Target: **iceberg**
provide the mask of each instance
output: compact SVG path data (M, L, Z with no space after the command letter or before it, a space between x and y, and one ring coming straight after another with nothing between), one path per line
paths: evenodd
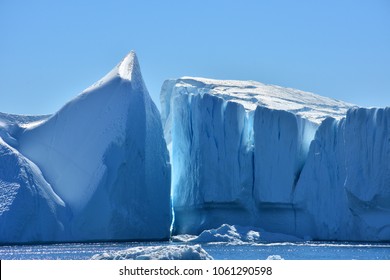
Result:
M268 242L303 242L303 240L296 237L284 234L267 232L261 228L257 228L245 226L223 224L219 227L214 229L204 230L198 235L191 235L187 234L172 236L171 240L177 242L200 243L209 243L213 244L218 243L229 245L242 245L247 244L251 245L260 244Z
M296 231L293 197L302 170L308 156L310 144L314 137L318 127L329 115L340 120L353 105L336 100L297 90L250 81L224 81L201 78L184 77L180 79L165 81L161 91L162 117L165 137L171 154L172 170L172 179L171 188L174 211L173 234L198 234L204 230L215 228L224 223L263 228L267 231L295 235Z
M22 124L11 118L0 123L2 155L0 157L0 165L7 165L15 175L10 179L6 172L0 172L1 192L1 204L6 211L0 213L1 228L8 233L0 236L3 243L18 242L88 241L97 240L160 240L169 238L171 221L170 190L170 168L169 157L164 138L159 112L150 97L143 81L138 61L135 53L131 52L108 74L68 103L55 114ZM33 216L28 226L22 228L17 225L20 221L5 217L4 212L11 217L16 215ZM32 205L33 210L15 205L18 200ZM30 237L22 239L15 238L11 240L8 236L24 234ZM59 213L62 208L66 208L66 218L60 218ZM9 158L11 153L14 164L8 165ZM35 197L42 198L48 206L38 201ZM28 191L33 195L22 195ZM17 173L22 172L26 179Z
M207 230L205 230L197 236L195 235L183 235L173 236L171 240L179 242L202 243L226 243L230 245L238 245L260 241L260 232L257 231L251 228L247 228L233 225L223 224L219 228Z
M359 108L351 104L302 91L250 81L224 81L201 78L184 77L179 79L165 81L161 92L162 116L165 137L171 154L172 168L172 179L171 188L174 212L173 233L187 239L195 239L190 235L213 236L211 229L225 223L241 226L259 228L272 239L276 232L284 236L294 236L302 240L379 241L390 241L390 108Z
M0 113L0 243L60 242L122 240L168 240L172 234L174 239L191 242L228 242L232 243L295 240L390 241L390 108L359 108L351 104L298 90L251 81L218 80L189 77L164 81L161 92L161 116L147 91L135 53L131 52L109 73L50 116L22 116Z

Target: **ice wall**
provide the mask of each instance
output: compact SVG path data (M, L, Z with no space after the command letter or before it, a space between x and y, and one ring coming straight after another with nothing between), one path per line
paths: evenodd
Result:
M265 229L269 231L291 234L295 234L296 226L294 220L294 211L292 201L296 185L300 177L301 171L306 160L309 147L311 141L314 137L317 125L309 120L287 111L279 110L274 110L264 107L256 107L253 128L254 126L254 191L253 196L260 218L258 223Z
M162 110L162 117L166 139L171 150L172 172L172 194L175 217L174 233L198 233L202 230L217 227L223 223L259 226L267 230L295 234L296 228L293 195L309 150L310 143L320 122L329 114L339 118L347 111L348 104L295 90L261 84L256 82L224 81L187 77L177 80L169 80L164 83L161 94Z
M246 215L249 206L245 204L251 196L253 180L252 159L253 153L245 140L246 119L243 107L230 103L226 104L222 99L213 97L207 94L202 95L178 95L174 102L175 109L172 119L172 161L175 166L172 175L172 193L176 222L174 228L175 233L197 231L201 228L209 228L216 223L227 219L232 223L236 223L244 216L251 219L251 215ZM225 215L226 211L230 215Z
M305 232L312 232L313 238L322 239L357 240L384 241L390 240L390 171L389 163L390 155L390 108L384 108L376 109L355 108L348 111L346 118L339 121L328 119L321 125L310 148L309 156L298 185L294 201L299 212L298 219L299 224L311 224Z
M172 194L175 217L174 233L198 233L205 229L215 228L224 223L260 227L267 231L294 235L300 238L325 240L390 241L390 108L358 108L343 102L296 90L249 81L226 81L186 77L177 80L168 80L163 85L161 95L164 132L172 154Z

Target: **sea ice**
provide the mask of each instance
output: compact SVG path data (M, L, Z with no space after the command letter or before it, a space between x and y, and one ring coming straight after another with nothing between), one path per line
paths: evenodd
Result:
M106 252L106 253L94 255L91 260L212 260L213 258L199 245L169 245L167 246L143 246L131 248L126 250Z

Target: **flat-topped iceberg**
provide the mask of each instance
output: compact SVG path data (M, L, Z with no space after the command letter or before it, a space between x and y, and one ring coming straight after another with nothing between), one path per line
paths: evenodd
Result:
M172 196L175 216L174 229L175 234L187 233L198 234L203 230L217 227L224 223L261 227L268 231L294 234L294 218L293 195L308 154L310 144L320 123L329 115L340 120L352 105L336 100L297 90L268 85L250 81L223 81L200 78L185 77L177 80L167 80L163 85L161 94L162 114L165 136L171 152L172 170Z
M167 80L162 87L161 97L164 132L171 153L172 169L172 197L175 216L174 225L174 234L197 234L225 223L263 228L267 232L282 233L304 239L359 241L389 241L390 235L390 108L361 108L336 100L297 90L247 81L223 81L200 78L185 77L177 80Z

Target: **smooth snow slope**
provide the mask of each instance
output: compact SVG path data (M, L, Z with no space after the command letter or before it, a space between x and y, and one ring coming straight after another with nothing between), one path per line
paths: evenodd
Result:
M149 95L143 81L136 55L132 51L109 73L95 84L87 89L45 121L21 127L16 135L15 146L31 165L37 167L45 180L67 207L71 214L70 220L62 221L67 233L60 238L36 238L36 241L79 241L94 240L165 239L169 238L171 221L170 192L170 171L169 156L163 136L160 115ZM37 229L38 223L32 223L30 231L43 231L44 227ZM40 215L39 219L44 219L47 215ZM25 196L26 204L30 198ZM3 121L3 126L10 126ZM18 171L19 165L13 166ZM20 208L16 211L25 211Z
M185 77L177 80L167 80L162 87L161 97L164 132L171 151L172 168L172 193L175 216L174 233L186 233L197 234L206 229L217 227L224 223L258 226L272 232L295 233L293 202L293 195L308 153L310 144L314 136L319 123L327 117L342 118L352 105L339 101L297 90L268 85L250 81L223 81Z

